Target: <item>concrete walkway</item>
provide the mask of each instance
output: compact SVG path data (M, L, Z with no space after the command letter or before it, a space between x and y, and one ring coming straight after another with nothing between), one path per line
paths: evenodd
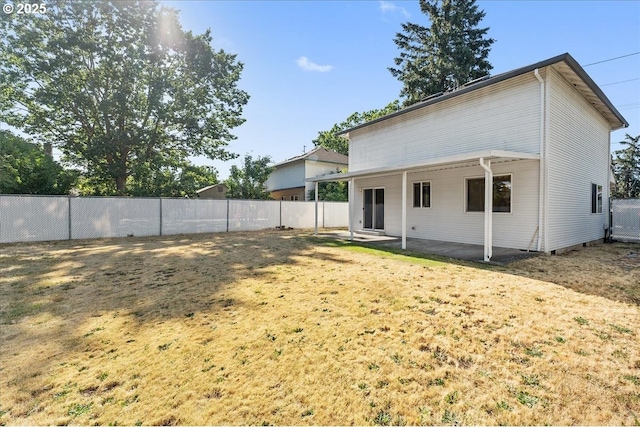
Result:
M468 261L479 262L483 262L484 254L484 249L482 245L476 245L411 238L407 238L407 250L413 252L443 256ZM490 264L505 265L517 260L524 259L538 255L538 252L529 252L516 249L494 247ZM357 233L354 233L354 242L383 247L397 249L401 249L401 239L397 237L379 235L381 236ZM323 232L318 235L328 237L349 241L351 234L347 231L343 230L339 231Z

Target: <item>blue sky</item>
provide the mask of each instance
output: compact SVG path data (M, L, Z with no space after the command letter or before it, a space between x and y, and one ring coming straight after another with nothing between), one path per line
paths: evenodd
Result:
M428 24L416 1L172 1L165 4L179 9L184 28L200 33L211 27L215 47L237 55L245 66L239 86L250 94L251 98L243 113L247 122L233 132L239 138L231 143L230 150L238 154L269 155L277 162L301 154L304 147L309 150L318 132L342 121L353 112L380 108L398 97L401 85L387 70L399 52L392 40L405 21ZM640 51L640 1L479 1L477 5L487 13L482 25L490 27L489 36L495 39L489 58L495 74L527 65L567 52L584 65ZM640 55L635 55L584 68L602 89L631 125L628 129L612 133L612 143L623 139L626 131L634 136L640 133L640 80L618 83L625 80L640 79ZM228 176L230 166L239 161L221 162L198 158L195 163L215 166L221 179Z

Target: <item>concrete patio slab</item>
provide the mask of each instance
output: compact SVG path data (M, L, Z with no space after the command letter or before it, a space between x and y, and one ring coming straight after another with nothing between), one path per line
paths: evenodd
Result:
M413 252L443 256L468 261L484 263L484 249L482 245L477 245L412 238L407 238L407 250ZM508 264L517 260L524 259L538 255L538 252L520 250L516 249L496 247L494 245L491 264L504 265ZM383 247L397 249L401 249L401 238L392 236L380 236L357 233L354 233L354 242L368 244ZM350 235L349 231L339 230L341 231L320 232L319 237L327 237L350 241Z

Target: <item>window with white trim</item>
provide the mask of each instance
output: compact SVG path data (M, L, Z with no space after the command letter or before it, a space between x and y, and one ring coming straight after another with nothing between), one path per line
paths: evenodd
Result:
M500 212L507 213L511 212L511 195L512 179L511 175L493 176L493 212ZM466 212L483 212L485 207L484 205L485 197L485 178L470 178L466 180L466 193L467 197L466 204Z
M413 208L431 208L431 184L430 180L425 182L417 182L413 184Z
M297 201L299 200L299 196L297 195L292 195L290 200L293 201Z
M602 185L595 184L591 183L591 213L598 213L598 214L602 213Z

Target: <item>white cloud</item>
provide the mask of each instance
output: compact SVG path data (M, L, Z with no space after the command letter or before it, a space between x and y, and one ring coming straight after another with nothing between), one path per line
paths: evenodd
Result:
M333 69L333 65L319 65L311 61L305 56L302 56L296 60L297 65L304 70L308 71L327 72Z
M382 13L392 12L390 13L400 12L405 18L409 18L410 16L411 15L407 12L405 8L401 7L399 7L393 3L388 1L380 0L379 3L379 7Z

